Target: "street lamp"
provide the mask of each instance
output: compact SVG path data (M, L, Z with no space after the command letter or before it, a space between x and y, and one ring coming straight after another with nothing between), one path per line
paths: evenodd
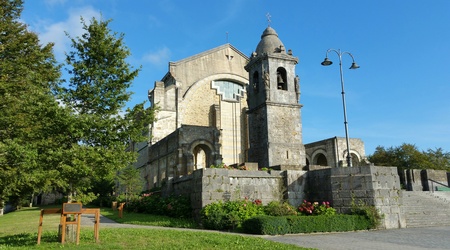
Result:
M332 49L328 49L326 53L326 56L324 60L324 61L320 64L324 66L328 66L332 64L332 63L333 62L328 59L328 53L332 51L336 53L339 57L340 77L342 92L342 97L344 116L345 133L346 137L347 151L347 165L352 168L352 165L349 140L348 129L348 125L346 111L345 93L344 90L344 82L342 66L342 55L347 54L352 58L352 63L350 68L348 69L356 69L360 67L356 63L352 54L348 52L341 52L339 48L339 50Z

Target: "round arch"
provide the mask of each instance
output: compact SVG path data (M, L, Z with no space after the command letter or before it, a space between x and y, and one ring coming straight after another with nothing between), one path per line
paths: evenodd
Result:
M327 152L325 150L321 149L317 149L312 155L312 162L311 166L312 165L329 166L329 162L326 155L327 155Z
M193 162L193 170L195 170L203 168L207 168L211 165L213 164L212 154L213 150L212 151L213 147L211 143L205 140L199 140L192 142L189 148L189 153L191 154Z
M360 155L357 151L350 149L351 160L352 162L352 166L360 166L360 163L362 159ZM342 160L343 158L345 163L346 162L347 156L347 150L344 150L343 154L342 155Z

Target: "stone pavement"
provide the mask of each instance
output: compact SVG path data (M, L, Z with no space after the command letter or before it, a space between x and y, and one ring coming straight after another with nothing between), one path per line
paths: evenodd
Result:
M326 250L344 249L348 250L353 249L362 249L366 250L379 249L387 250L394 249L406 249L410 250L427 249L450 249L450 226L444 227L409 228L401 229L378 230L368 231L349 232L337 233L307 234L276 236L264 236L269 240L302 246Z
M376 250L406 249L410 250L429 249L441 250L444 249L450 249L450 226L444 227L436 227L414 228L350 232L287 235L269 236L257 236L268 240L301 246L311 248L315 248L323 250L349 250L353 249ZM101 215L100 224L100 229L109 227L120 228L149 228L173 230L206 231L207 230L170 228L117 223ZM93 225L94 217L90 215L82 215L82 225ZM217 231L207 231L211 233ZM256 235L247 235L251 237Z

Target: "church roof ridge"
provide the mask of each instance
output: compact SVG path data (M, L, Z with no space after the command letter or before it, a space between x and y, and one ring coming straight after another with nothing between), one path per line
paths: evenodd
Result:
M248 59L248 56L229 43L227 43L216 47L199 53L177 61L171 62L169 62L169 65L178 64L186 62L197 59L198 58L226 48L230 48L238 54L247 59Z

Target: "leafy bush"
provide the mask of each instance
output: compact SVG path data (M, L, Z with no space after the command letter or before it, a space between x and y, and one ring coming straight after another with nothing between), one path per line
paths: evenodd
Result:
M357 215L361 215L365 217L369 222L369 228L375 228L379 226L383 217L376 208L377 207L368 205L362 201L361 200L357 203L356 203L353 198L352 203L351 213Z
M264 210L266 215L275 216L282 216L293 215L297 215L297 213L295 210L295 208L288 203L287 202L281 203L277 201L272 201L264 207Z
M290 228L286 217L278 216L273 216L261 215L249 219L243 222L242 228L245 233L255 234L268 235L279 235L286 234L290 232Z
M264 214L264 208L259 200L252 202L246 199L239 201L229 201L224 203L220 201L208 205L203 208L200 213L201 219L204 227L209 229L222 230L235 229L241 227L242 223L246 220L250 218L255 216Z
M323 202L320 204L317 202L311 202L304 200L304 202L299 206L298 210L301 216L302 215L333 215L337 214L335 209L331 207L329 202Z
M138 199L135 199L127 203L125 207L127 211L130 211L140 213L144 213L158 215L163 215L172 217L177 218L192 218L192 210L191 203L189 197L172 195L167 197L162 197L158 191L154 193L145 193L141 195Z

